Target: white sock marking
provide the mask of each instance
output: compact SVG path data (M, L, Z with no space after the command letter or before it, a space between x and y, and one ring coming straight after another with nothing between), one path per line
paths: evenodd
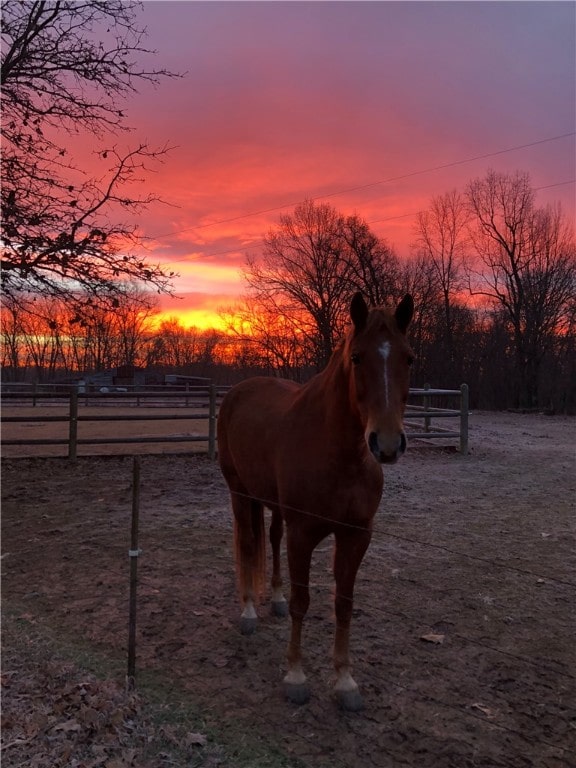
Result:
M241 615L242 618L251 619L257 619L257 614L253 603L251 600L247 600L244 608Z

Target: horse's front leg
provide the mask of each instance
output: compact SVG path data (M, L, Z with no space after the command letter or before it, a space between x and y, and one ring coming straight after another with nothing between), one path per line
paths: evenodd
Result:
M350 625L352 616L354 587L357 572L371 539L371 530L346 529L336 534L334 565L334 574L336 585L335 603L336 627L334 649L334 662L337 675L335 690L338 702L343 709L350 711L359 711L364 705L358 686L352 677L349 650Z
M291 619L291 634L287 653L288 671L284 679L284 689L286 697L295 704L302 704L308 701L310 694L306 676L303 672L301 646L303 621L308 609L310 600L309 591L309 577L312 553L315 547L323 537L315 532L295 525L287 525L287 553L291 585L289 607Z

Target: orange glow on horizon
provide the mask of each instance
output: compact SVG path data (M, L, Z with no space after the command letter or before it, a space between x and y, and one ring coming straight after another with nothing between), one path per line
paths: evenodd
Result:
M219 314L208 309L197 309L183 308L160 311L154 315L153 323L156 328L163 323L175 319L180 325L186 329L195 328L201 331L215 330L220 331L226 331L226 324Z
M240 292L208 293L201 291L195 291L172 296L162 296L157 309L151 318L151 323L155 329L162 323L176 320L185 330L194 328L200 331L214 330L226 333L230 321L240 309L243 303Z

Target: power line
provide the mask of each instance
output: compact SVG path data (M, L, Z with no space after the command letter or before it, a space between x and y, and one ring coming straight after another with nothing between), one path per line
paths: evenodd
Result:
M529 569L503 563L489 558L456 550L441 544L423 541L377 528L372 533L372 540L384 539L389 538L425 548L429 548L462 558L546 581L572 588L576 588L576 583L568 580L535 572ZM330 518L320 514L283 504L282 508L299 514L303 516L318 519L336 528L366 531L366 527ZM260 498L238 491L229 491L229 493L242 498L259 502L268 509L280 505L273 501ZM93 536L85 540L85 544L101 543L106 540L106 536L97 537ZM77 526L73 524L59 530L62 534L74 531ZM19 550L18 554L28 554L37 550L34 546L24 550Z
M576 179L572 179L564 181L538 187L535 188L535 191L538 191L555 187L576 183Z
M227 249L226 250L203 254L201 258L208 259L217 256L226 255L232 253L237 253L240 249L245 252L249 252L261 247L265 244L263 239L256 241L248 247ZM395 215L382 218L383 219L372 220L366 223L369 224L378 223L415 216L420 212L414 210L413 212ZM189 262L200 260L187 257L182 257L168 262L164 262L164 264L169 265L186 261ZM562 182L566 184L570 182Z
M164 265L171 265L176 263L200 261L202 259L210 259L214 257L235 253L241 250L248 252L261 248L264 244L264 240L259 240L244 248L238 248L238 247L210 253L204 253L201 257L193 258L186 256L167 262L163 262ZM420 211L411 211L413 212L384 217L379 219L371 220L365 223L371 225L377 223L381 223L410 217L417 216ZM576 178L533 188L535 192L576 183ZM185 232L190 230L181 230Z
M496 728L502 731L515 735L533 746L542 745L558 751L564 754L568 754L568 749L551 741L532 737L532 735L495 720L490 716L484 716L471 710L470 705L462 704L452 701L446 701L444 697L438 697L407 683L406 678L402 681L388 677L385 672L377 671L376 680L405 691L411 697L419 701L427 702L447 709L457 714L458 718L471 718L491 728ZM532 660L491 646L481 641L476 641L466 636L451 632L451 636L470 643L478 645L487 649L510 657L518 661L530 664L538 670L547 674L556 674L560 676L573 678L572 675L545 667L537 662ZM384 609L373 603L369 607L376 613L385 614L416 623L421 623L421 617L408 616L404 613ZM255 707L252 711L253 716L260 719L274 727L274 722L263 715L262 711L257 711ZM296 738L301 739L313 746L317 743L300 731L295 734ZM88 543L98 542L103 544L109 537L100 536L89 538ZM78 526L72 525L67 527L62 531L69 534ZM144 578L142 583L155 584L154 579ZM446 668L438 664L431 664L436 669ZM318 585L318 589L324 589L326 585ZM415 542L429 546L426 542ZM179 551L189 552L188 548ZM19 550L18 555L22 556L23 552ZM392 752L385 753L395 757ZM513 704L507 701L511 709ZM110 531L110 535L114 535L114 531ZM200 663L204 659L199 657ZM114 528L120 527L116 524ZM160 565L159 570L164 566Z
M485 724L503 731L519 736L529 744L536 745L543 745L566 754L570 751L564 747L542 739L534 739L530 736L517 730L471 711L468 711L459 706L437 698L423 692L417 692L397 680L392 680L384 676L380 676L380 679L403 690L408 693L415 695L420 699L441 706L477 720Z
M486 159L556 141L576 135L576 131L569 132L523 144L450 162L389 177L376 181L350 187L329 193L308 198L312 202L371 188L385 184L463 165L480 160ZM185 228L168 233L164 233L151 237L156 240L191 231L195 231L212 227L217 225L229 223L293 207L303 202L303 200L297 201L243 214L225 219L217 220L209 223Z
M374 530L372 534L372 538L381 536L393 538L423 547L427 547L503 569L550 581L570 587L576 588L576 583L563 579L542 575L527 569L506 564L479 556L457 551L443 545L426 542L386 531ZM268 509L276 507L305 516L318 519L336 528L366 531L366 526L358 525L329 518L323 515L273 501L259 498L237 491L230 491L230 495L235 495L249 500L258 502Z
M420 701L426 701L453 711L460 716L470 717L490 726L518 736L534 745L544 745L564 753L568 752L566 748L543 739L533 739L526 733L510 727L499 722L471 711L464 707L429 694L421 690L416 690L405 682L389 678L386 674L378 672L378 680L404 691ZM539 663L525 657L510 653L457 633L451 633L451 636L463 641L509 657L517 661L530 664L539 671L548 674L554 674L564 677L574 679L572 675L540 665ZM370 609L379 614L385 614L418 624L423 623L420 617L409 616L404 613L388 610L372 604ZM156 583L152 577L142 579L142 585L152 585ZM446 664L431 664L436 669L446 670ZM328 588L324 583L310 587L317 590ZM203 655L196 657L196 661L202 661ZM302 734L298 734L299 738L308 739ZM186 549L181 551L190 552Z

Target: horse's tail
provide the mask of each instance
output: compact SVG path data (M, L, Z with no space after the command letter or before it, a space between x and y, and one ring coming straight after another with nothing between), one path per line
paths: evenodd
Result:
M255 601L262 598L265 592L266 580L266 531L263 506L260 502L251 499L249 514L243 518L243 523L248 530L241 530L241 525L235 515L234 522L234 544L238 584L241 595L245 594L251 585ZM248 541L250 546L245 546Z

